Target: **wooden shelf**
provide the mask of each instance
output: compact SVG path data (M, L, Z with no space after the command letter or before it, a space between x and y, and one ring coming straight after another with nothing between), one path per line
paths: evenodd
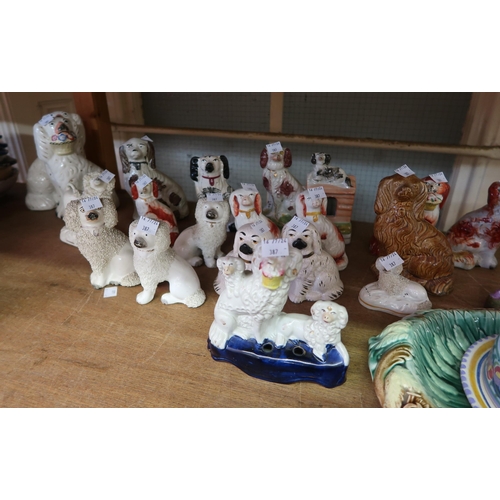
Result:
M164 306L159 299L160 294L168 290L168 284L160 285L155 300L146 306L139 306L134 300L141 287L119 288L117 297L103 299L103 290L94 290L89 282L90 266L77 249L61 242L58 235L62 224L53 211L31 212L24 206L25 185L20 184L0 197L0 247L1 255L0 278L0 407L379 407L367 365L368 339L399 318L363 308L356 298L361 287L375 280L369 265L376 259L367 252L372 229L371 224L353 222L352 243L346 247L350 265L340 274L346 289L338 301L348 309L350 320L341 337L352 358L345 384L331 390L313 383L275 384L251 378L231 364L213 361L207 348L207 338L218 296L212 286L217 269L196 268L207 297L206 303L198 309L189 309L182 305ZM481 308L488 293L498 288L500 270L476 269L472 271L456 270L456 290L447 297L430 297L435 308ZM132 218L132 201L124 191L120 192L119 227L125 233ZM311 303L294 304L288 301L284 311L308 314ZM191 216L179 224L181 230L195 222ZM233 234L230 234L224 248L231 250Z

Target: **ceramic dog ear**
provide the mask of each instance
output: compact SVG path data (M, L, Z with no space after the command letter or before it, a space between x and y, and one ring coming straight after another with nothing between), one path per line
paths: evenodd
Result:
M197 182L198 180L198 161L199 157L197 156L193 156L190 161L190 176L193 181Z
M122 170L124 174L128 174L130 171L130 165L129 160L125 151L126 144L122 144L119 148L119 155L122 167Z
M118 216L116 208L114 204L110 198L103 198L100 199L103 206L104 216L104 225L109 228L115 227L118 222Z
M225 179L228 179L230 174L228 158L224 155L220 155L220 158L223 164L223 175Z
M285 148L284 151L284 166L285 168L289 168L292 164L292 154L290 149L289 148Z

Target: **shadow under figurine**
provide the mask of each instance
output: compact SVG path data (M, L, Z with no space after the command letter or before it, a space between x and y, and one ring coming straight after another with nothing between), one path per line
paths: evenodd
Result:
M445 235L425 220L424 215L424 210L427 197L427 188L424 182L414 175L405 177L395 174L380 180L374 208L376 215L374 226L374 237L379 255L388 255L396 252L404 261L402 275L423 285L429 292L439 296L448 294L452 291L454 266L452 249ZM377 274L375 267L373 271Z
M145 230L140 224L140 220L134 220L129 227L129 236L130 242L133 247L133 260L135 268L139 276L143 291L138 294L136 300L141 305L147 304L153 300L158 284L168 280L169 286L169 292L161 295L161 302L168 305L178 303L184 304L188 307L195 308L201 306L206 300L205 292L201 289L199 278L192 266L181 257L176 254L170 245L170 227L164 221L158 221L158 227L155 234L150 230Z
M312 308L312 317L300 314L286 314L281 312L286 302L291 282L295 279L302 264L302 255L292 247L286 257L262 257L262 243L257 246L253 255L251 273L245 272L244 262L236 257L224 257L218 260L218 266L225 279L225 286L214 309L214 319L209 332L208 347L214 360L230 362L248 375L264 380L284 384L302 381L316 382L326 387L334 387L344 382L349 361L348 353L340 340L340 330L347 324L347 311L342 306L328 301L316 302Z

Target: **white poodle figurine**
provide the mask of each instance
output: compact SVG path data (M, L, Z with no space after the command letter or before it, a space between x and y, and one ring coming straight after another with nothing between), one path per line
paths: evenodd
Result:
M224 257L218 260L217 264L225 278L225 287L218 300L214 312L214 320L210 328L209 335L210 342L217 348L223 349L230 337L237 335L244 339L254 338L261 343L264 339L261 330L261 325L263 321L281 312L287 300L290 284L297 275L301 265L302 259L301 253L292 248L288 256L284 257L262 257L262 244L258 244L253 256L251 273L245 272L245 267L243 261L236 257Z
M151 182L142 188L136 184L137 178L135 175L130 178L131 195L134 201L138 217L144 216L151 219L164 221L170 228L170 237L171 245L174 244L179 234L178 224L174 213L168 206L159 199L161 195L158 181L155 179Z
M341 354L345 366L349 366L349 355L344 345L341 341L341 331L348 323L348 313L345 307L330 301L316 301L311 308L311 316L293 313L288 314L282 313L263 321L262 326L263 336L268 340L272 340L277 347L285 346L288 340L300 340L306 342L313 350L313 354L317 356L320 360L324 360L328 345L334 346Z
M296 210L297 216L313 224L318 230L320 234L323 248L334 258L340 271L344 270L348 264L348 258L345 249L345 241L340 231L326 216L327 198L316 199L310 196L307 190L298 194L296 201Z
M227 232L226 227L228 223L230 215L229 205L227 200L217 201L208 201L206 197L201 197L197 203L195 213L196 224L187 228L181 232L173 247L176 253L187 261L193 266L201 266L204 262L207 267L212 268L216 267L216 260L224 255L221 248L227 237Z
M232 187L228 184L227 180L230 174L229 163L227 157L223 155L217 156L209 155L201 157L193 156L190 161L190 178L194 181L196 194L199 197L209 192L231 193Z
M187 217L189 213L189 209L186 197L180 185L164 173L157 169L155 153L153 142L149 140L136 138L132 138L120 146L119 153L125 180L125 187L131 195L129 179L136 174L138 178L145 174L150 178L157 181L160 191L160 197L176 215L180 219Z
M289 221L295 214L295 199L298 193L305 189L300 183L288 170L292 163L292 157L290 149L286 148L280 152L272 153L268 153L267 148L263 148L260 157L260 165L263 169L263 183L267 193L267 204L273 207L269 210L264 211L272 218L282 225Z
M316 153L312 153L311 162L314 166L314 170L308 174L307 181L308 186L311 184L331 184L346 187L352 187L351 179L347 176L345 171L339 167L330 167L331 155L321 152Z
M60 219L64 216L66 204L70 201L78 198L84 189L83 179L86 174L95 173L100 174L103 170L98 166L86 159L84 151L85 137L85 130L80 116L76 114L58 111L46 115L33 126L34 139L38 158L32 163L27 176L27 193L25 201L27 208L34 211L42 211L56 208L56 214ZM61 228L60 240L75 246L74 235L65 228ZM118 205L118 197L113 192L113 201Z
M105 180L100 179L101 173L96 172L94 173L86 174L83 178L83 192L81 193L81 197L92 197L96 196L100 198L109 198L114 199L115 193L115 178L113 178L108 182L103 181Z
M273 239L276 237L269 231L261 233L251 226L255 223L249 223L241 226L236 232L233 243L233 249L226 255L229 257L236 257L242 260L247 271L251 271L251 265L254 252L258 244L265 239ZM224 276L220 270L214 283L214 290L220 295L225 286Z
M403 317L414 313L418 311L431 309L433 304L429 301L426 289L421 285L402 276L403 265L399 265L394 267L388 271L383 267L380 256L375 264L379 273L378 282L372 283L367 285L360 290L358 297L359 302L365 307L369 309L385 312L396 316Z
M304 301L335 300L342 294L344 286L340 278L338 269L334 260L322 247L319 232L311 223L303 231L292 227L293 222L291 221L282 228L282 237L288 239L289 246L300 251L303 258L301 269L297 277L290 286L289 299L296 304Z
M268 218L262 213L262 205L260 192L242 188L232 192L230 196L229 201L231 212L234 218L236 229L239 229L240 227L249 223L254 223L260 220L264 221L274 238L280 238L280 230L277 225Z
M73 200L68 203L64 216L64 220L68 228L76 234L76 244L81 253L88 261L92 270L90 277L91 285L98 289L110 285L135 286L140 283L139 277L135 271L133 261L133 250L125 234L115 228L118 221L117 212L113 201L109 198L99 199L103 207L86 210L80 200Z
M133 262L139 276L143 291L138 294L136 299L139 304L143 305L152 301L155 295L158 284L165 281L169 281L169 293L165 293L160 297L163 304L183 303L188 307L195 308L201 306L206 300L205 294L201 288L199 279L194 269L183 259L176 254L170 246L170 227L165 223L160 221L156 233L144 229L139 225L140 221L136 220L129 225L129 238L134 251Z

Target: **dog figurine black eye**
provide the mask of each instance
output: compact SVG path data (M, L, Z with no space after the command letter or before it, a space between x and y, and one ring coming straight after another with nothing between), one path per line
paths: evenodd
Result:
M223 194L233 192L226 180L230 176L229 163L227 157L223 155L218 156L208 155L203 157L193 156L190 161L190 177L195 183L196 195L199 197L205 190L209 189L213 192L219 192Z

